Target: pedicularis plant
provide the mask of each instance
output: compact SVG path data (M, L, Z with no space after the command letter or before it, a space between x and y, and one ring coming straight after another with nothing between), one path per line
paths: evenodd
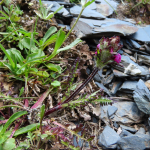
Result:
M16 11L17 21L21 13L17 13L19 9L12 4L10 9L4 7L5 13L2 11L0 11L3 16L0 19L6 19L10 25L7 29L7 32L9 27L9 31L4 38L0 42L1 43L5 41L11 35L16 44L20 49L13 48L6 50L2 44L0 44L0 48L5 55L4 59L0 62L0 67L7 67L9 70L12 76L25 82L25 89L27 89L27 82L34 77L35 78L40 80L39 77L46 79L45 83L49 82L50 86L42 95L34 105L30 107L29 102L29 97L20 97L23 93L21 89L19 96L15 99L12 95L3 93L3 84L1 87L0 95L4 102L4 104L8 104L10 105L5 105L0 108L19 108L26 111L21 111L17 112L11 115L6 116L0 109L0 113L4 116L5 120L1 120L0 124L5 123L5 125L0 127L0 149L16 149L15 139L12 138L25 133L29 133L24 144L22 141L16 150L21 150L22 148L29 149L40 149L42 141L47 141L52 140L52 138L58 139L59 138L64 145L71 149L75 150L79 150L79 147L74 147L71 140L75 136L85 141L89 142L94 138L91 136L85 139L86 131L81 125L73 130L71 130L65 126L55 121L51 120L52 128L49 124L43 125L43 120L50 114L62 108L68 107L75 108L81 105L85 105L88 103L93 103L97 102L104 103L111 103L111 100L100 97L96 97L99 91L94 92L89 96L80 97L76 100L72 101L75 96L86 86L99 70L103 68L106 65L114 63L120 63L121 59L121 55L116 52L122 47L120 43L120 38L116 36L109 38L102 38L97 46L97 48L94 56L95 60L96 67L88 78L67 98L64 96L62 100L58 104L52 108L46 111L45 104L41 105L50 92L54 89L53 93L58 87L62 88L61 86L61 82L56 80L57 78L56 74L61 74L62 72L61 67L54 64L48 62L62 51L70 49L81 41L80 39L76 39L73 43L65 47L61 48L62 45L69 36L80 17L84 9L94 1L94 0L91 1L81 0L82 9L75 23L66 36L65 32L61 28L58 32L56 27L50 27L47 31L43 38L38 41L33 37L36 35L36 24L33 32L28 32L20 27L17 29L15 20L13 19L11 10ZM40 0L40 11L35 13L40 17L45 20L49 20L57 12L49 14L45 7ZM55 44L54 49L51 55L46 55L43 50L50 44ZM50 76L47 71L43 71L44 66L52 71L53 80L48 80ZM74 76L74 70L76 71L78 63L78 58L72 70L72 79ZM10 131L6 131L9 127L16 119L16 121L14 129ZM26 126L19 129L20 125L27 121L27 118L30 124ZM72 85L73 80L68 79L68 85ZM26 52L24 56L22 56L22 49ZM42 65L42 71L37 67ZM20 102L23 98L24 99L23 104ZM77 133L81 131L81 137ZM22 80L23 76L25 76L25 80ZM68 90L75 89L69 87ZM72 92L67 91L69 95ZM0 4L5 3L3 0ZM37 132L33 132L36 128ZM0 33L4 35L6 33ZM56 10L59 11L60 9Z

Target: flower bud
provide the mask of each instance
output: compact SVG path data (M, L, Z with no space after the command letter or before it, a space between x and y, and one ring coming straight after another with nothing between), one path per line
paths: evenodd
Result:
M120 63L121 61L121 55L116 52L123 46L120 43L120 37L118 36L114 36L110 38L107 38L103 37L100 41L100 42L97 46L95 54L96 66L100 68L101 68L108 64L108 63L117 62L115 63Z

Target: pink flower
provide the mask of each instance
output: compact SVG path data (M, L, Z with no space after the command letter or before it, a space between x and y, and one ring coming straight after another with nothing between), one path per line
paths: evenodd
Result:
M100 49L100 44L98 44L97 47L97 49Z
M113 53L113 48L111 46L110 53Z
M97 55L97 51L95 51L95 55Z
M113 60L118 63L122 62L121 61L121 55L119 54L115 55L114 54Z

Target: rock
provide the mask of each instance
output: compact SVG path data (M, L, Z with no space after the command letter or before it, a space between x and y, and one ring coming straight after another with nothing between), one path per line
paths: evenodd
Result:
M118 109L115 114L113 119L111 120L114 121L119 122L125 124L139 123L140 122L143 120L144 113L139 110L136 104L137 103L131 102L116 102L118 103L114 103L113 106L117 107Z
M60 26L67 29L68 30L70 30L70 26L61 24L57 24Z
M122 84L124 82L120 81L117 81L113 82L113 85L111 91L112 94L116 94L116 93Z
M103 92L106 92L111 98L112 95L110 91L102 84L97 82L94 83L99 87L105 91Z
M145 134L140 134L136 135L131 135L120 138L120 139L117 144L117 149L126 150L141 150L150 149L150 136L149 136Z
M134 33L139 29L136 26L128 22L123 21L116 19L111 19L107 18L104 20L98 20L90 19L80 18L74 29L74 30L78 31L76 33L77 37L82 38L99 38L103 36L103 35L108 36L114 36L114 32L115 34L116 35L129 35ZM71 28L76 20L76 18L74 18L71 24Z
M137 131L135 135L140 134L145 134L145 129L141 127L138 131L138 133Z
M135 41L131 39L129 39L132 44L134 48L139 48L137 49L141 48L141 45L139 44Z
M133 93L133 92L136 88L137 83L139 82L137 81L130 81L128 80L124 82L120 88L119 91L123 91L125 93Z
M122 129L122 131L120 135L118 136L123 137L132 135L134 134L132 134L126 130L124 129Z
M113 69L113 72L116 77L121 78L127 77L130 76L122 72L115 69Z
M138 55L138 60L139 62L150 66L150 56L144 55Z
M97 12L98 12L105 16L109 16L113 14L111 13L115 12L113 11L117 9L118 3L112 0L107 0L107 2L104 0L100 0L98 1L102 3L98 4L96 4L97 8Z
M94 1L93 3L86 7L87 8L92 10L96 10L97 6L96 8L96 3ZM90 1L92 0L88 0L86 1Z
M121 60L122 65L123 63L124 69L124 73L127 74L135 76L138 75L145 75L149 74L149 72L148 68L143 68L145 67L140 66L129 58L128 56L122 55Z
M133 133L136 133L137 131L137 130L131 127L126 126L124 125L120 125L121 128Z
M48 8L51 4L53 4L52 8L49 10L53 12L55 11L60 7L62 6L58 3L54 1L41 1L46 5L47 5ZM61 10L56 13L58 13L63 15L64 16L70 15L69 14L69 12L64 8L61 9Z
M148 124L150 127L150 116L148 119Z
M108 111L107 109L108 115L109 117L113 115L118 109L117 107L113 106L108 106Z
M53 4L52 8L49 10L53 12L57 10L60 6L57 2L53 1L41 1L46 5L47 5L48 8L51 4ZM62 14L64 11L62 8L59 12L58 10L58 13Z
M136 89L134 90L134 94L133 96L134 100L136 103L139 109L143 112L147 114L150 114L150 92L143 81L140 79L136 86Z
M81 17L86 18L101 19L105 19L106 17L101 14L98 12L97 12L94 10L87 8L86 7L81 15ZM70 9L70 13L74 16L76 17L80 14L82 7L83 6L76 6L78 5L74 6Z
M130 34L130 38L136 40L148 43L150 43L150 25L149 25L145 27L140 27L137 32L131 35Z
M116 145L117 143L120 139L119 135L111 128L108 126L106 126L101 134L100 134L98 143L99 145L104 147L106 149L114 149L118 146Z

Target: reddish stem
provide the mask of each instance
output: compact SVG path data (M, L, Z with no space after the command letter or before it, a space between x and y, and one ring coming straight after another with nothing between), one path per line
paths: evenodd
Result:
M87 78L77 90L70 95L70 97L68 97L65 101L58 105L57 105L46 112L44 116L46 116L64 107L61 105L69 102L83 89L90 81L97 73L99 69L97 68L95 68L88 78Z

